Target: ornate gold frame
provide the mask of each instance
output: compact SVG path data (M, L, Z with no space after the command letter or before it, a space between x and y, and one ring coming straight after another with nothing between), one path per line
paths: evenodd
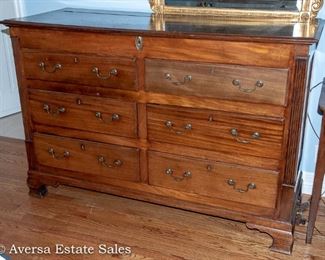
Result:
M149 0L151 8L155 14L177 14L190 15L213 16L222 18L227 19L227 18L234 19L250 19L248 20L257 19L277 19L289 21L294 22L307 22L315 19L319 11L323 5L323 0L302 0L301 10L296 12L284 11L274 11L252 10L227 9L213 8L206 8L202 7L198 8L192 7L173 7L165 5L165 0Z

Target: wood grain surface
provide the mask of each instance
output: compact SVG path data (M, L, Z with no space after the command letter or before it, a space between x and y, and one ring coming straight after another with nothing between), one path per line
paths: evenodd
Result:
M98 178L109 178L136 181L139 179L139 155L137 149L125 147L119 147L114 145L102 144L80 140L57 137L47 135L35 134L34 139L35 154L38 162L41 165L83 173L92 175L91 180ZM78 178L79 173L76 173L76 178ZM49 151L53 148L53 152ZM64 153L68 153L66 157Z
M77 53L73 54L61 53L50 53L44 52L26 51L23 55L23 60L26 79L32 79L49 80L49 81L73 83L95 86L133 90L136 90L136 74L135 59L131 57L127 58L115 56L106 56L84 55ZM95 67L99 70L96 72L92 71ZM54 67L60 64L60 68L56 68ZM44 67L39 67L42 62Z
M187 109L179 107L175 107L154 105L148 105L148 138L152 141L157 141L194 147L227 153L234 153L238 155L249 155L280 160L282 156L283 120L279 119L272 120L268 118L244 116L214 111L193 109ZM237 137L231 133L234 128L238 132ZM253 137L254 133L259 133L258 139ZM168 127L166 122L171 122L172 126ZM185 129L190 124L192 129Z
M245 29L241 35L211 33L204 35L196 30L191 34L182 30L168 34L157 30L139 29L139 24L132 22L143 16L139 14L130 15L130 19L118 24L124 14L116 14L115 28L102 28L108 21L98 24L99 18L112 15L86 11L83 17L80 10L68 9L37 16L38 21L31 22L34 18L18 21L7 21L13 40L23 107L28 107L24 112L29 161L28 184L33 194L47 186L67 185L185 209L246 222L247 227L265 232L273 237L272 250L290 254L292 249L296 200L300 189L294 189L296 183L301 183L296 177L306 92L306 78L308 70L308 48L316 39L283 38L276 33L272 36L248 37L249 33ZM200 167L201 160L214 161L220 173L215 183L204 183L203 179L194 177L191 186L180 188L157 177L168 157L175 168L179 169L187 166L190 160L182 157L194 157L192 167L203 177ZM257 188L250 189L247 198L241 200L230 195L220 198L215 195L214 187L229 193L220 186L226 176L234 178L229 186L244 187L253 181ZM182 83L183 73L191 72L191 82L196 87L174 92L161 85L160 73L171 73L165 80ZM107 118L112 118L113 107L121 112L120 127L106 126ZM151 151L169 154L160 160L149 158ZM254 96L236 94L239 89L253 92ZM146 68L145 60L163 60ZM208 74L206 70L211 68L202 64L213 64L217 67ZM218 84L211 85L211 72L217 78ZM230 92L227 81L236 82ZM75 25L77 16L85 27ZM57 23L53 25L53 17L61 17ZM159 185L148 185L152 179ZM206 92L201 89L203 85L209 86ZM145 89L149 77L150 81L149 88ZM249 86L254 85L258 88L252 90ZM148 163L154 172L148 171ZM251 195L258 192L258 198Z
M146 77L145 87L147 91L152 92L165 93L180 96L184 95L191 96L207 97L223 99L245 101L278 105L286 105L287 93L287 87L288 69L275 69L245 66L225 65L206 63L184 62L179 62L171 60L161 60L147 59L145 63L146 65L145 71ZM167 74L171 78L166 78ZM233 84L237 81L238 85ZM190 76L190 80L186 78Z
M316 230L314 236L312 245L305 245L305 226L296 227L294 249L291 257L269 251L268 246L271 242L271 238L267 235L254 231L248 231L244 224L237 222L167 207L163 207L152 204L86 190L62 186L56 189L51 188L48 197L44 200L28 196L28 189L25 183L27 167L27 161L24 142L0 138L0 195L1 199L0 218L0 243L8 248L14 243L21 246L48 246L52 247L57 243L68 245L86 245L96 247L100 244L130 246L132 250L131 259L161 259L165 260L188 259L259 259L315 259L319 260L324 259L325 251L325 206L321 203L316 224L317 228L323 235ZM20 260L36 258L24 255L13 258ZM45 257L41 256L37 259L57 259L56 255ZM94 256L84 256L84 259L94 259ZM61 259L71 259L71 256L62 256ZM108 255L100 259L112 259Z
M164 187L185 192L190 192L199 194L210 197L214 197L270 208L275 208L275 203L277 195L278 172L259 170L252 168L239 167L234 165L228 165L211 161L205 161L187 157L183 157L161 153L149 152L149 185ZM247 185L255 183L256 189L249 189ZM234 183L234 187L228 184L231 179ZM190 173L189 176L184 175Z
M132 102L128 102L111 99L106 99L82 95L76 95L65 93L42 91L33 91L35 90L29 92L30 95L29 104L31 108L31 118L34 124L38 124L52 126L63 126L67 128L114 135L137 138L137 111L136 104ZM58 109L64 109L64 112L60 113ZM44 106L48 106L48 110L44 109Z
M112 35L110 36L106 34L99 33L91 36L87 33L70 31L70 32L39 29L17 28L17 32L13 29L12 33L18 33L21 37L20 46L25 49L44 50L51 52L76 53L76 45L79 53L99 55L108 55L112 53L119 56L128 57L132 57L136 55L137 51L135 47L135 36ZM38 39L36 42L34 38Z

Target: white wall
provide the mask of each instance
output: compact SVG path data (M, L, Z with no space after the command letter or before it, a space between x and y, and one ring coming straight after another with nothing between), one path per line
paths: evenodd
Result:
M318 145L319 141L312 128L308 119L306 125L304 140L304 144L303 155L301 165L301 169L303 172L304 183L303 190L304 193L311 194L314 175L316 158L317 158ZM325 76L325 33L323 33L321 39L315 52L313 64L313 71L311 77L311 88L317 84L322 81ZM308 110L307 111L310 117L310 120L316 131L319 137L321 125L321 116L317 114L318 108L318 104L321 88L321 84L318 87L311 91L309 98ZM325 19L325 5L321 10L318 16L320 18ZM324 180L323 191L325 190L325 182Z
M35 14L46 11L67 7L85 8L94 9L119 10L124 11L147 12L151 12L150 6L148 0L52 0L48 1L44 0L20 0L23 2L23 6L24 10L27 15Z
M82 1L78 0L53 0L49 1L41 0L18 0L22 2L22 8L25 15L29 15L61 8L66 7L74 7L96 9L120 10L127 11L131 11L150 12L149 4L147 0L85 0ZM313 132L308 122L307 123L304 143L304 147L301 168L304 174L304 183L303 192L310 193L312 184L315 165L316 148L317 148L318 141ZM311 86L313 86L321 81L325 75L325 36L324 33L315 53L313 68L313 73L311 79ZM319 135L320 125L320 117L317 113L317 105L320 92L320 86L310 94L308 111L311 119ZM319 14L319 17L325 19L325 7L323 7Z
M5 29L4 25L0 25L0 87L0 118L1 118L20 111L20 104L18 91L17 82L15 75L15 71L14 64L13 55L10 38L9 36L1 32L1 31ZM0 20L8 18L16 17L21 15L20 11L17 7L17 2L14 0L0 0Z

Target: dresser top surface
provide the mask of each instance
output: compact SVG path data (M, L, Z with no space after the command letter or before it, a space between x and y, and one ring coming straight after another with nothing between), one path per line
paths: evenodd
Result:
M155 36L184 37L194 38L198 37L211 38L244 38L248 39L254 37L254 39L302 42L310 44L317 41L320 37L324 22L323 20L318 20L318 25L306 23L291 23L280 21L245 21L223 20L212 18L196 16L174 15L156 16L149 13L123 12L96 10L67 8L49 12L22 18L12 19L1 22L10 27L16 26L64 29L100 31L128 33L141 33Z

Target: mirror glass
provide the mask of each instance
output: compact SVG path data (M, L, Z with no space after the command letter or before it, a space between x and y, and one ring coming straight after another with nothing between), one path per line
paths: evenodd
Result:
M298 11L302 0L165 0L165 5L173 7L190 7L219 8L242 9L247 9L247 10L251 9L262 10L294 11Z

